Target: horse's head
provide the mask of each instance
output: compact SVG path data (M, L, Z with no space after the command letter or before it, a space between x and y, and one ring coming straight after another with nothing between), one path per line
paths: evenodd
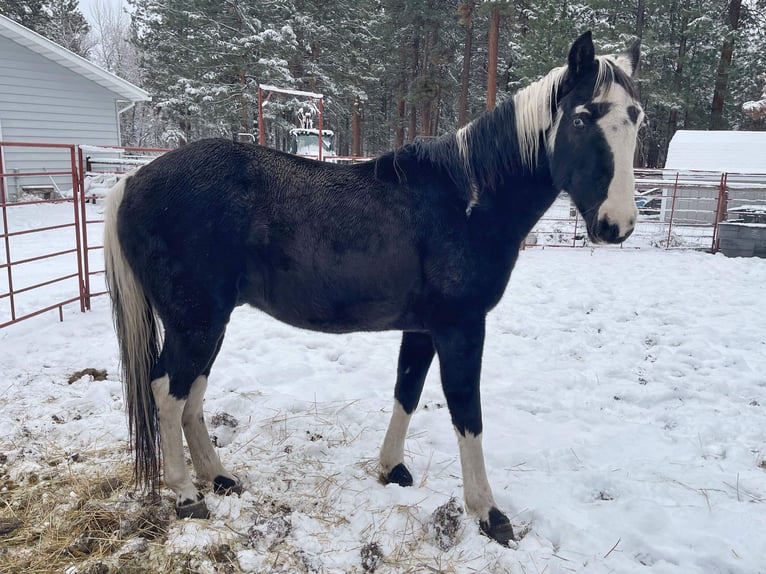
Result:
M618 243L624 241L633 231L638 213L634 199L633 160L637 136L644 114L638 101L633 79L640 56L638 42L634 43L624 55L595 57L590 31L574 41L569 53L567 66L555 99L556 111L548 137L548 150L553 181L558 190L568 192L585 220L590 238L595 242Z

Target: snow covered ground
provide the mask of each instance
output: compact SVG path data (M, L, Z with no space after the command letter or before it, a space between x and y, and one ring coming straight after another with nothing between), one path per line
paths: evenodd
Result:
M487 466L498 504L511 515L516 531L525 534L514 549L503 548L480 535L474 518L463 516L451 548L439 548L432 513L454 496L463 504L457 445L433 366L407 441L407 461L416 485L406 489L378 483L376 459L390 415L399 336L395 333L330 336L293 329L247 307L236 310L211 378L205 409L222 461L242 479L246 491L241 497L206 496L214 517L209 521L171 521L166 533L143 546L134 539L118 543L114 555L146 556L146 571L164 571L148 565L160 555L186 556L187 572L430 572L766 574L766 260L647 249L533 249L522 253L505 298L489 317L482 386ZM13 493L70 475L104 476L129 464L115 341L106 297L98 297L85 315L68 306L63 324L50 314L0 330L0 503L0 518L14 513ZM107 379L100 382L87 375L69 384L70 375L85 368L106 369ZM27 207L24 217L51 220L49 206ZM90 557L74 554L69 572L87 572ZM114 492L113 501L130 499L129 487Z

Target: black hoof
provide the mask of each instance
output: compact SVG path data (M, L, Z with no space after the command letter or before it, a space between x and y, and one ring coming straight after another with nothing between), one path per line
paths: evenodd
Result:
M413 478L411 474L403 463L400 463L393 468L388 474L389 475L383 477L383 483L388 484L394 483L404 487L413 486Z
M219 475L213 481L213 489L215 494L223 495L240 494L243 492L241 485L234 479Z
M199 493L197 501L187 500L175 506L176 513L179 518L189 518L206 519L210 517L210 513L204 501L203 495Z
M491 508L487 521L480 521L480 532L504 546L509 546L509 542L514 540L514 535L511 523L505 514L496 508Z

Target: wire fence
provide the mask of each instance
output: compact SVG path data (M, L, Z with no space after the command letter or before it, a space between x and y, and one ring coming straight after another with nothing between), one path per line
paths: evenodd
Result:
M103 255L103 199L121 174L143 165L167 151L163 149L8 142L0 142L0 242L0 328L46 313L56 313L62 321L64 306L77 304L82 312L90 309L91 298L105 293ZM650 248L718 251L723 231L725 236L751 234L753 228L766 227L766 174L739 174L683 170L636 170L635 200L639 211L639 221L633 235L618 248ZM591 247L585 224L567 195L562 194L528 234L524 248L576 248ZM18 158L21 151L45 152L45 168L22 162L29 168L6 171L3 158ZM326 158L337 163L359 161L359 158ZM740 225L749 227L744 232L733 228Z

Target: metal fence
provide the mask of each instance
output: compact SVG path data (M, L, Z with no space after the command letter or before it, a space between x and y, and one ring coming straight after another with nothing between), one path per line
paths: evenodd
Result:
M89 310L91 298L105 293L102 249L103 214L102 199L119 175L145 163L168 150L161 149L0 142L0 213L2 217L0 260L0 328L46 313L58 311L59 320L63 320L63 307L77 303L81 311ZM715 252L718 247L718 224L723 221L766 221L766 175L668 170L636 170L636 200L640 216L636 230L621 248L695 249ZM590 247L584 222L567 196L563 195L552 206L527 237L524 247ZM36 169L6 173L1 152L14 148L38 148L56 156L55 166L69 166L52 171ZM7 191L9 178L13 179L16 192L12 202ZM61 180L68 183L62 192Z
M766 214L766 174L744 174L686 170L654 170L636 169L635 199L639 210L639 221L633 234L620 248L641 248L686 249L718 251L718 223L727 220L755 220L762 214ZM563 194L539 221L526 239L525 247L590 247L585 223L568 197Z
M43 314L57 311L61 321L65 305L77 304L82 312L90 308L90 298L105 292L102 280L93 283L91 278L104 276L101 239L102 213L98 204L119 173L146 162L167 150L135 148L114 148L19 142L0 142L0 242L0 328ZM5 158L23 150L44 152L46 164L56 166L54 170L40 168L7 170Z

